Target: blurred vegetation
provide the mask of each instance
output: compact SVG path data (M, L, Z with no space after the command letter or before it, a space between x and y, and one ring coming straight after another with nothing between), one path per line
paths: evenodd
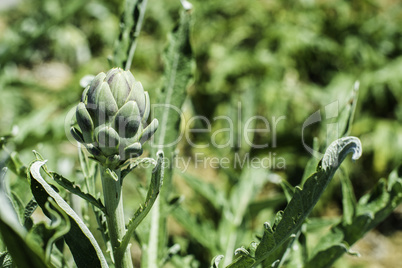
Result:
M251 150L251 156L265 156L272 152L286 160L286 169L273 171L294 186L301 182L304 169L310 156L302 144L302 124L310 115L335 101L339 101L339 110L348 101L355 81L360 80L359 98L351 135L361 138L364 156L354 164L345 163L357 196L361 196L374 186L379 178L386 177L402 161L402 107L402 4L398 1L385 0L275 1L232 1L194 0L192 44L196 62L194 81L188 92L189 96L184 108L186 119L193 115L203 115L213 123L212 131L226 126L214 117L224 115L237 116L238 101L242 102L242 112L246 115L262 115L272 123L271 118L287 117L278 123L276 130L276 146L272 145L273 133L255 133L254 140L256 144L270 143L269 148ZM87 74L95 74L110 68L109 61L119 30L119 18L123 8L123 1L82 0L8 0L9 5L0 10L0 136L15 134L7 145L9 150L19 152L25 165L32 159L32 150L37 148L49 161L48 166L64 175L82 179L78 166L76 147L66 139L69 123L64 120L78 101L82 91L78 81ZM161 85L162 67L162 53L167 41L167 37L179 15L180 1L149 1L142 30L131 70L149 92L152 100L158 99L153 93ZM342 213L340 183L335 179L326 193L326 201L314 211L314 215L329 215ZM208 169L200 172L219 188L228 190L240 175L240 170ZM193 194L177 175L178 192L189 196L187 203L196 211L201 211L199 217L218 218L208 205ZM201 151L210 156L224 156L236 151L246 155L249 149L243 143L221 149L210 147ZM314 137L325 131L325 124L335 121L324 120L319 124L310 126L305 135L307 143L312 146ZM193 241L179 242L189 246L189 251L207 263L212 256L203 256L201 247ZM192 156L199 151L185 142L180 142L180 156ZM211 140L210 133L192 135L192 140L202 144ZM138 182L131 180L125 191L133 193ZM327 144L323 138L318 140L322 153ZM216 137L223 145L228 138L223 135ZM401 229L400 221L388 228ZM0 162L6 161L7 154L2 151ZM126 205L134 204L139 201L134 197ZM260 226L265 219L261 217L255 225ZM195 122L202 128L202 122Z

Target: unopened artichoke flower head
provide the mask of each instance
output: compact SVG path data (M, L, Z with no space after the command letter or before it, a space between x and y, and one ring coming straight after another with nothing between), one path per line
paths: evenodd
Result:
M146 122L149 116L150 110L150 102L148 92L144 92L142 84L134 78L130 71L125 71L119 68L114 68L105 73L101 73L96 76L83 92L81 101L78 105L76 111L76 117L79 128L72 127L71 132L74 138L79 142L83 144L96 160L106 167L114 169L118 168L128 159L142 155L142 147L145 142L150 139L155 132L158 126L158 122L156 118L146 127Z

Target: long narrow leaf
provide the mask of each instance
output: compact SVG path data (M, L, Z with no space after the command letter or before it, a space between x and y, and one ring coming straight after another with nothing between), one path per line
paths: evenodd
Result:
M190 23L191 13L188 11L183 11L181 15L179 26L176 28L171 36L169 45L164 55L165 63L164 83L155 106L155 112L154 117L159 120L159 127L154 137L155 147L159 149L163 149L166 157L170 158L177 145L179 136L179 130L181 115L181 108L184 102L186 95L186 89L192 74L192 51L190 43Z
M100 199L100 198L97 199L88 193L83 192L80 187L79 185L75 184L75 182L72 182L60 175L54 172L50 172L50 174L57 183L72 193L77 195L90 203L105 213L106 212L105 208Z
M49 198L53 198L57 205L67 214L71 224L71 230L63 237L69 247L71 252L78 267L108 267L106 260L97 242L87 227L71 207L66 202L42 177L40 173L40 169L45 163L45 161L35 161L30 165L31 189L36 200L46 215L50 218L50 215L45 205L48 199Z
M190 26L191 10L182 11L179 24L171 36L169 45L165 53L165 80L158 99L158 103L155 107L155 112L154 116L159 120L159 127L154 137L154 148L158 150L163 150L166 157L170 163L173 163L174 155L174 151L180 137L179 133L180 129L181 109L186 96L186 89L192 73L192 51L190 43ZM144 267L159 267L158 260L164 259L164 256L167 242L166 229L166 219L161 212L161 207L166 206L171 190L172 164L164 172L164 186L161 191L160 197L156 201L153 209L151 213L151 225L149 234L147 247L144 247L143 258Z

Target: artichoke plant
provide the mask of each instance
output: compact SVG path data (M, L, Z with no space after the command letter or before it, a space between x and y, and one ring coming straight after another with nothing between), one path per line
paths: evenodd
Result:
M78 105L76 111L76 118L79 128L75 127L71 127L71 133L76 140L84 145L94 158L104 166L112 169L116 169L122 166L127 159L140 156L142 153L142 146L155 132L158 126L158 122L156 118L146 127L146 122L149 116L150 110L150 104L148 92L144 91L141 83L134 78L130 71L125 71L119 68L114 68L105 73L99 73L85 89L82 95L81 101Z

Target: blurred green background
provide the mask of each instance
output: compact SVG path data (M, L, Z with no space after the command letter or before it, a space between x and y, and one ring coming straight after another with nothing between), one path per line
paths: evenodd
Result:
M192 43L195 59L194 80L189 89L184 109L186 117L201 115L211 120L213 131L227 126L212 118L222 115L235 115L239 100L245 114L264 116L271 122L273 117L287 116L276 127L276 147L272 146L272 134L255 133L254 140L256 144L270 143L270 148L250 150L252 156L265 156L272 152L286 160L286 169L272 170L293 185L299 184L310 156L302 144L302 125L309 116L320 109L325 120L324 106L338 100L340 109L348 102L355 80L361 81L358 102L351 134L360 138L363 145L363 157L355 163L346 160L345 165L354 186L357 197L364 195L381 177L385 177L402 161L402 2L391 0L269 1L262 0L194 1ZM82 90L78 81L87 74L94 75L111 67L107 59L113 55L113 46L119 32L119 17L123 10L123 1L82 0L2 0L0 13L0 136L11 134L16 135L8 145L10 150L18 151L26 165L33 159L32 150L38 150L49 160L48 167L68 177L80 179L76 147L65 136L70 122L65 120L79 100ZM156 89L161 85L163 69L162 52L179 15L180 1L149 1L142 30L131 70L154 100ZM384 261L395 261L395 251L402 246L402 209L399 209L370 235L369 240L362 244L363 258L346 260L364 267L393 267ZM313 214L327 216L342 214L340 183L335 179L325 194L325 200ZM219 187L223 182L228 183L240 170L225 171L218 169L195 170L193 166L193 172L204 174ZM201 151L210 156L224 156L234 152L246 153L249 148L240 145L221 149L211 147ZM327 122L323 121L306 129L305 140L311 147L315 136L322 135ZM184 141L180 142L180 156L191 157L199 151ZM191 136L192 140L201 144L212 140L209 133ZM178 193L188 194L189 190L177 177ZM138 183L132 180L126 191L133 194ZM327 145L325 139L318 141L322 152ZM179 226L173 232L183 235ZM134 196L127 206L137 202Z

